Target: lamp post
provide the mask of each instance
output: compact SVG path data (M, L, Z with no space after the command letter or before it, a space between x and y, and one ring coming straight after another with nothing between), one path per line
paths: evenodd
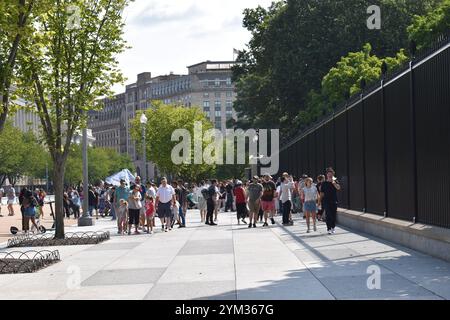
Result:
M79 218L78 222L78 226L82 227L85 226L91 226L94 224L94 220L90 216L88 212L88 200L89 196L88 183L88 147L87 128L82 128L82 150L83 172L83 202L82 206L83 210L83 215Z
M142 176L144 185L147 181L147 170L146 151L146 127L148 120L148 119L145 114L145 112L143 112L140 118L140 123L142 124L142 128L143 132L142 131L143 145L143 166L144 164Z

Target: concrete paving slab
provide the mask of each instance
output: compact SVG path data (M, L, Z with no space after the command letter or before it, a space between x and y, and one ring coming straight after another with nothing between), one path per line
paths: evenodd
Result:
M200 281L202 282L159 283L154 286L146 296L144 300L236 300L236 294L235 281L216 281L210 282Z
M107 270L103 270L99 271L86 280L81 283L82 286L90 286L121 285L121 284L125 285L144 284L155 283L159 279L166 269L162 268L148 268L146 269L129 269Z

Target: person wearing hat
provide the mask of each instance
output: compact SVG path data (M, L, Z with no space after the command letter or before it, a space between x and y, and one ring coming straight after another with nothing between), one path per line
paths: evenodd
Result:
M339 183L335 177L335 172L332 168L328 168L326 174L326 181L323 182L321 186L321 203L326 215L326 221L328 234L334 234L335 230L337 210L338 201L337 196L337 191L341 190Z
M249 217L250 221L249 228L256 228L256 222L257 222L261 204L261 198L263 194L263 186L259 182L259 177L254 175L252 182L249 186L247 190L248 203L249 209ZM252 223L253 220L253 225Z

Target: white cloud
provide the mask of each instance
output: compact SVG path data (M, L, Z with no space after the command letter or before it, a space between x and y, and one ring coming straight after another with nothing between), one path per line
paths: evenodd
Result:
M126 22L125 37L132 48L128 50L119 57L120 66L129 83L135 82L137 73L149 71L154 75L167 74L172 71L176 73L187 73L186 66L206 60L230 60L233 56L233 48L243 48L250 38L249 32L242 27L242 13L245 8L252 8L260 5L264 7L270 6L271 0L137 0L126 9L124 16ZM124 91L124 86L118 85L114 89L115 93Z

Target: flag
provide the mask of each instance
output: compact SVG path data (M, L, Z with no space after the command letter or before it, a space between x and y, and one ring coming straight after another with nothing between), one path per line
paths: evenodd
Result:
M233 50L233 54L238 55L239 55L240 51L234 48Z

